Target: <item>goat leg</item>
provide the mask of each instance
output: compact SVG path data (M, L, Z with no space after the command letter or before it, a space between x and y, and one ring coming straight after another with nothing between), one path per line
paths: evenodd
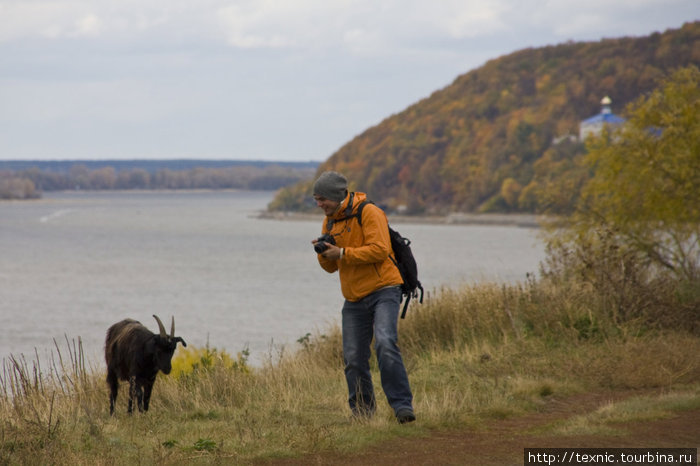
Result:
M148 380L144 383L144 387L143 406L144 411L148 411L149 407L152 390L155 381L155 377L151 378L153 379Z
M113 415L114 411L115 404L118 392L119 384L118 378L114 372L108 370L107 381L110 391L110 415Z
M136 393L136 378L135 376L131 376L129 380L130 387L129 392L129 397L128 408L127 410L128 414L132 414L133 410L133 403Z

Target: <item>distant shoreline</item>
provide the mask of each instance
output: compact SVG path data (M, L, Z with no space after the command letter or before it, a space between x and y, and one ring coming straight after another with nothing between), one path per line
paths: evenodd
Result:
M501 214L491 213L487 214L471 213L454 213L444 216L422 216L388 215L389 223L422 224L470 225L511 226L525 228L540 228L541 216L533 214ZM262 211L257 214L257 218L264 219L292 221L322 221L322 215L320 214L293 212L276 212Z
M394 214L388 214L389 222L396 224L427 224L506 226L528 228L540 228L543 216L534 214L512 213L452 213L444 216L434 215L420 215L414 216ZM215 190L203 188L197 189L147 189L115 190L59 190L51 192L66 193L136 192L141 193L204 192L237 192L250 190L235 188L228 188ZM310 213L287 211L277 211L273 212L262 210L251 216L261 219L292 221L307 221L322 222L322 213ZM19 199L37 201L46 200L45 197L33 199ZM7 201L17 201L17 199L9 200Z

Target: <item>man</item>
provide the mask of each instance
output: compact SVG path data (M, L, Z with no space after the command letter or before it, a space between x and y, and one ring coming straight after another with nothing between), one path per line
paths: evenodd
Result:
M366 195L360 192L348 193L346 177L339 173L328 170L318 178L313 187L314 199L325 215L322 233L328 236L323 240L317 239L312 241L322 268L330 273L339 272L341 288L345 300L342 310L342 333L345 373L349 395L349 404L354 416L369 417L377 410L370 370L371 341L374 337L381 382L388 401L400 423L413 422L415 418L412 406L412 396L405 367L397 343L397 324L401 298L402 276L388 255L393 254L388 229L388 222L384 212L373 204L368 204L363 208L361 226L356 216L359 204L366 200Z

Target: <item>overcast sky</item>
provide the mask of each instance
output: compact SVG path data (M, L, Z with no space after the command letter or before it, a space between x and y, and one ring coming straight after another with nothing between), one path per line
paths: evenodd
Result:
M700 0L145 0L0 0L0 159L113 159L182 158L290 160L324 160L360 132L451 83L455 78L495 58L524 48L626 36L643 36L700 19Z

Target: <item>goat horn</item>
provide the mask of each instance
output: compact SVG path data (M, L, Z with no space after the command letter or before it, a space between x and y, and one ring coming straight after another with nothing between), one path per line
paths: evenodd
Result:
M171 331L170 338L175 338L175 331L174 316L172 316L171 325Z
M159 327L160 336L163 338L167 338L167 335L163 324L159 318L155 315L153 315L153 316L157 322Z

